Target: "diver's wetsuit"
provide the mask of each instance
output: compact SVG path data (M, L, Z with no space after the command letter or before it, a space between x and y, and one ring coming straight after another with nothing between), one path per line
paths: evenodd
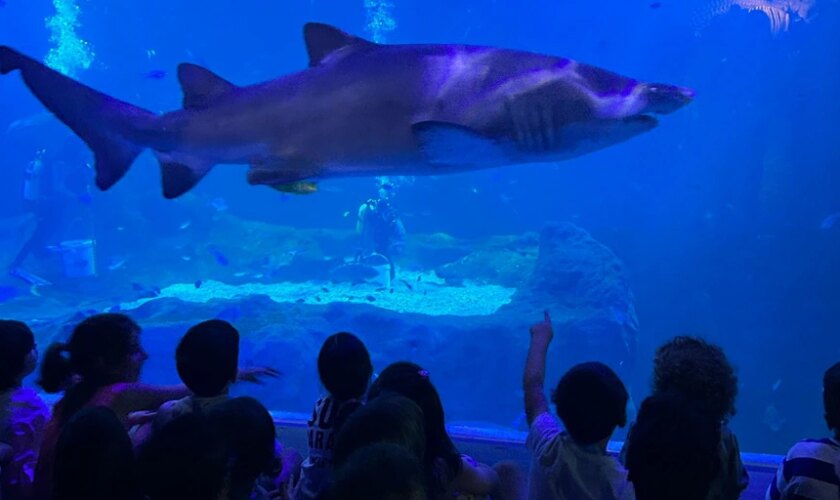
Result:
M380 254L391 260L402 252L405 242L405 229L402 222L395 213L389 202L385 199L369 199L359 208L357 224L357 231L361 240L360 257L365 257L374 253Z
M65 186L69 176L68 167L63 161L45 162L36 158L27 170L27 177L24 188L24 202L29 205L30 210L35 216L35 228L19 250L9 267L11 273L18 271L24 262L30 255L45 252L48 246L56 243L62 229L66 227L73 216L69 204L78 199L80 195L72 192Z

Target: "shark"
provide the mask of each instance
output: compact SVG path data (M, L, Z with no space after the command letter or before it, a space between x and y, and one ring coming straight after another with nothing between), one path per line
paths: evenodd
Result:
M239 86L194 63L179 64L177 74L183 93L183 109L158 114L99 92L9 47L0 45L0 75L17 71L37 99L87 144L94 154L97 187L106 191L120 180L143 150L151 149L160 163L163 197L176 198L191 190L218 164L248 164L247 182L293 193L314 193L318 179L347 176L436 175L521 164L563 161L616 144L656 128L659 116L675 111L695 99L695 91L676 85L644 82L566 58L503 48L446 44L377 44L322 23L307 23L303 30L310 65L301 71L253 85Z

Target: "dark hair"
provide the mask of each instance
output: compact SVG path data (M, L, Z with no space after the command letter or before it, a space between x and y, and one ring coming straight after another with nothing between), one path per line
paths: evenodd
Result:
M444 411L438 392L430 381L429 372L414 363L402 361L394 363L385 368L371 386L369 393L369 401L386 392L400 394L414 401L423 410L426 447L423 463L431 485L438 490L445 490L447 485L443 481L453 480L461 471L463 466L460 454L446 431ZM443 474L435 474L435 463L439 459L444 459L445 469Z
M425 433L423 427L423 412L415 402L403 396L395 394L385 394L377 397L357 410L347 418L338 434L333 452L333 466L339 468L353 452L367 445L384 442L399 445L405 448L422 461L425 454Z
M633 483L636 496L639 500L671 500L675 498L690 500L702 500L706 498L711 485L720 468L720 460L718 455L722 422L701 402L690 400L678 393L658 393L646 399L642 404L636 421L630 432L626 461L629 481Z
M80 378L79 382L68 389L61 403L60 421L66 421L76 412L102 387L117 381L110 380L110 370L122 363L131 355L139 349L136 336L141 330L135 321L123 314L109 313L88 317L76 326L68 343L51 343L44 357L41 367L41 375L38 384L48 393L60 392L69 386L76 376ZM65 352L69 353L69 357L64 356Z
M326 498L330 500L423 500L427 498L424 487L424 473L422 465L411 452L400 446L388 443L377 443L362 448L354 452L342 467L335 472L333 482L327 492Z
M322 345L318 358L318 369L320 380L329 393L339 400L359 399L363 396L368 386L373 370L369 354L363 342L354 335L346 332L340 332L328 337Z
M12 320L0 320L0 392L14 388L26 365L26 359L35 346L34 336L30 328L23 322Z
M136 463L131 442L122 424L112 410L103 407L81 409L67 422L57 442L55 455L54 478L54 500L127 500L140 498L136 474Z
M211 397L220 394L227 385L237 378L239 350L239 332L226 320L212 319L200 323L190 328L180 341L176 349L176 363L178 374L187 387L198 397Z
M585 362L573 367L561 377L551 397L557 409L557 413L569 435L580 445L590 445L607 438L613 433L616 427L623 427L626 423L626 407L628 400L628 393L623 383L611 368L600 362Z
M227 451L222 436L211 424L206 414L199 412L192 412L177 417L155 432L139 450L139 477L145 493L150 500L181 500L187 498L198 500L215 500L229 479L227 464Z
M267 409L255 399L250 397L238 397L215 406L207 413L211 426L222 439L228 459L228 471L230 475L230 489L229 496L230 500L249 499L256 480L260 474L269 472L274 462L275 454L275 429L273 420Z
M823 381L823 397L825 416L825 420L830 430L836 431L840 430L840 363L836 363L829 368L824 374Z
M653 383L653 392L677 392L690 400L702 402L720 420L725 422L735 414L734 402L737 394L737 377L732 366L721 348L699 338L684 336L679 336L657 348L654 360Z

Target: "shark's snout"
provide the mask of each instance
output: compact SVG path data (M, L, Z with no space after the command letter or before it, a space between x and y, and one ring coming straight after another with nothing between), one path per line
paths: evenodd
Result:
M645 92L648 104L643 112L650 113L667 114L676 110L691 102L697 93L692 89L673 85L663 84L645 84Z

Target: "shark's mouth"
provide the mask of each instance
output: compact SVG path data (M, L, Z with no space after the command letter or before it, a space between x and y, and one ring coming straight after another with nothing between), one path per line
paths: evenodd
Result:
M647 113L668 114L692 102L696 95L695 90L684 87L664 84L647 84L645 94L648 104L643 111Z
M657 126L659 122L658 118L650 114L638 114L623 119L624 124L641 126L647 128L653 128Z

